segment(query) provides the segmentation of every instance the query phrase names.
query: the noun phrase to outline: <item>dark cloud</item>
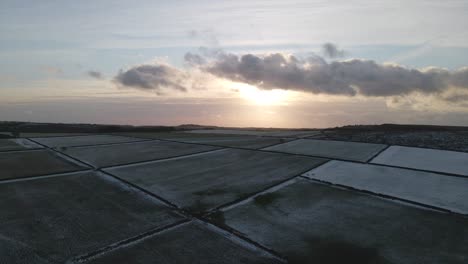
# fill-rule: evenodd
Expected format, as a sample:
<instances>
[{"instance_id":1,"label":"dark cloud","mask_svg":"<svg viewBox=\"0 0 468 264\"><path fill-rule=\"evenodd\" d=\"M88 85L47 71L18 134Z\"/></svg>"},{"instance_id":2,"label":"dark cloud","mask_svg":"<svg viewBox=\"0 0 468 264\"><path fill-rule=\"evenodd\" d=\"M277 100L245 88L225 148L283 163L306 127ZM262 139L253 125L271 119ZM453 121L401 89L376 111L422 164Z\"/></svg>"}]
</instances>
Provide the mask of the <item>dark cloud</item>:
<instances>
[{"instance_id":1,"label":"dark cloud","mask_svg":"<svg viewBox=\"0 0 468 264\"><path fill-rule=\"evenodd\" d=\"M454 86L465 87L468 83L468 67L464 67L454 72L452 77L451 79Z\"/></svg>"},{"instance_id":2,"label":"dark cloud","mask_svg":"<svg viewBox=\"0 0 468 264\"><path fill-rule=\"evenodd\" d=\"M170 89L187 92L187 88L183 86L185 79L190 78L185 73L175 68L162 64L152 64L150 65L144 65L136 66L127 70L121 70L113 80L118 84L124 86L148 90L152 90L158 93L162 93L162 89Z\"/></svg>"},{"instance_id":3,"label":"dark cloud","mask_svg":"<svg viewBox=\"0 0 468 264\"><path fill-rule=\"evenodd\" d=\"M198 65L205 64L206 62L205 58L200 55L196 54L194 54L189 52L185 54L184 57L185 62L186 62L191 65Z\"/></svg>"},{"instance_id":4,"label":"dark cloud","mask_svg":"<svg viewBox=\"0 0 468 264\"><path fill-rule=\"evenodd\" d=\"M438 68L433 68L425 71L414 69L410 69L397 65L391 65L379 64L373 61L356 59L345 61L335 61L328 63L316 57L303 59L277 53L262 56L250 54L239 56L232 54L221 54L213 61L203 66L202 69L216 76L239 82L247 83L265 89L277 88L304 91L314 93L346 95L385 96L405 95L414 92L419 92L427 94L439 93L453 86L468 89L468 67L454 72Z\"/></svg>"},{"instance_id":5,"label":"dark cloud","mask_svg":"<svg viewBox=\"0 0 468 264\"><path fill-rule=\"evenodd\" d=\"M120 71L114 79L120 85L159 92L164 88L182 91L188 91L187 87L203 87L213 78L222 78L233 81L253 85L261 89L282 89L309 92L315 94L323 94L353 96L357 95L373 97L398 96L405 96L413 93L437 95L442 99L453 102L463 100L468 92L468 68L463 68L456 71L450 71L440 68L433 68L422 70L408 68L394 64L380 64L370 60L357 59L327 62L324 58L314 55L307 57L299 57L278 53L262 55L251 54L239 55L223 52L218 49L213 50L201 49L200 54L186 53L185 58L187 69L179 69L164 64L136 66L125 71ZM453 92L453 88L460 92L460 98L450 97Z\"/></svg>"},{"instance_id":6,"label":"dark cloud","mask_svg":"<svg viewBox=\"0 0 468 264\"><path fill-rule=\"evenodd\" d=\"M87 74L88 75L93 78L98 79L102 79L103 77L102 73L97 71L88 71Z\"/></svg>"},{"instance_id":7,"label":"dark cloud","mask_svg":"<svg viewBox=\"0 0 468 264\"><path fill-rule=\"evenodd\" d=\"M335 44L331 43L326 43L322 45L322 51L325 57L332 58L330 59L343 57L345 56L345 52L344 50L340 50Z\"/></svg>"}]
</instances>

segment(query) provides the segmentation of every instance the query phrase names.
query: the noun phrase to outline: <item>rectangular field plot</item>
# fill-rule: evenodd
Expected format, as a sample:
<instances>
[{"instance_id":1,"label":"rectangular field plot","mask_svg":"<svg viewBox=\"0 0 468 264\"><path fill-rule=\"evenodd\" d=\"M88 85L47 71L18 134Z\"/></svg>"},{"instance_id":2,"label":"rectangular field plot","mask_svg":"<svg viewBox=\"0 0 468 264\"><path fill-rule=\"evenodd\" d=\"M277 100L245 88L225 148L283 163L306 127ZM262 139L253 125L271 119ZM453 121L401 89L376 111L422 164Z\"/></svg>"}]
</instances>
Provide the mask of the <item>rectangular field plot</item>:
<instances>
[{"instance_id":1,"label":"rectangular field plot","mask_svg":"<svg viewBox=\"0 0 468 264\"><path fill-rule=\"evenodd\" d=\"M236 263L251 264L259 264L282 263L260 251L245 247L238 242L234 242L207 226L196 222L192 222L183 224L162 232L140 241L133 243L129 246L111 251L85 263L94 264L137 263L141 264L146 263L170 264L189 263L218 264L232 264Z\"/></svg>"},{"instance_id":2,"label":"rectangular field plot","mask_svg":"<svg viewBox=\"0 0 468 264\"><path fill-rule=\"evenodd\" d=\"M468 244L468 218L423 209L364 194L313 183L303 179L270 193L265 193L252 199L248 202L213 215L213 219L238 231L255 241L285 256L292 263L396 263L400 264L421 263L467 263L466 245Z\"/></svg>"},{"instance_id":3,"label":"rectangular field plot","mask_svg":"<svg viewBox=\"0 0 468 264\"><path fill-rule=\"evenodd\" d=\"M386 147L386 145L378 144L362 143L338 141L305 139L302 139L266 148L264 149L266 150L290 153L297 154L317 156L340 159L365 162L371 158L380 151Z\"/></svg>"},{"instance_id":4,"label":"rectangular field plot","mask_svg":"<svg viewBox=\"0 0 468 264\"><path fill-rule=\"evenodd\" d=\"M73 136L78 136L91 135L93 134L85 133L43 133L37 132L39 133L30 132L26 132L24 133L20 133L20 136L24 138L35 138L50 137L54 137Z\"/></svg>"},{"instance_id":5,"label":"rectangular field plot","mask_svg":"<svg viewBox=\"0 0 468 264\"><path fill-rule=\"evenodd\" d=\"M26 139L17 138L15 139L0 139L0 152L3 151L24 150L29 149L33 149L42 148L41 146L33 142Z\"/></svg>"},{"instance_id":6,"label":"rectangular field plot","mask_svg":"<svg viewBox=\"0 0 468 264\"><path fill-rule=\"evenodd\" d=\"M70 175L0 184L0 254L2 263L20 263L24 264L37 263L63 263L74 256L87 253L153 229L163 227L181 220L180 216L164 205L139 191L127 187L111 177L90 173L78 173Z\"/></svg>"},{"instance_id":7,"label":"rectangular field plot","mask_svg":"<svg viewBox=\"0 0 468 264\"><path fill-rule=\"evenodd\" d=\"M106 167L121 164L125 164L151 160L161 159L207 151L217 149L216 147L171 142L157 141L146 141L142 142L128 143L122 144L80 147L68 148L62 152L97 167Z\"/></svg>"},{"instance_id":8,"label":"rectangular field plot","mask_svg":"<svg viewBox=\"0 0 468 264\"><path fill-rule=\"evenodd\" d=\"M268 135L272 133L271 131L257 130L253 130L223 129L209 129L205 130L201 129L203 130L195 130L185 132L187 133L194 133L201 134L205 133L210 134L215 134L234 135L244 135L263 136Z\"/></svg>"},{"instance_id":9,"label":"rectangular field plot","mask_svg":"<svg viewBox=\"0 0 468 264\"><path fill-rule=\"evenodd\" d=\"M69 147L78 146L93 145L115 143L121 143L128 142L141 141L142 139L127 137L120 136L98 135L90 135L86 136L81 136L59 137L50 137L36 138L32 138L33 140L38 142L49 147L59 148L62 147Z\"/></svg>"},{"instance_id":10,"label":"rectangular field plot","mask_svg":"<svg viewBox=\"0 0 468 264\"><path fill-rule=\"evenodd\" d=\"M320 133L320 131L283 131L279 132L273 132L267 136L283 137L286 137L301 138L319 135Z\"/></svg>"},{"instance_id":11,"label":"rectangular field plot","mask_svg":"<svg viewBox=\"0 0 468 264\"><path fill-rule=\"evenodd\" d=\"M309 168L313 168L325 161L321 159L255 151L227 149L183 158L105 169L114 175L162 197L184 208L197 212L201 212L242 198L304 172Z\"/></svg>"},{"instance_id":12,"label":"rectangular field plot","mask_svg":"<svg viewBox=\"0 0 468 264\"><path fill-rule=\"evenodd\" d=\"M202 133L198 134L194 133L123 133L120 135L127 135L141 138L162 139L191 143L204 144L228 147L232 147L254 149L264 148L265 147L290 141L291 139L278 138L272 137L264 137L244 135L215 134Z\"/></svg>"},{"instance_id":13,"label":"rectangular field plot","mask_svg":"<svg viewBox=\"0 0 468 264\"><path fill-rule=\"evenodd\" d=\"M237 135L265 136L272 137L288 137L299 138L317 135L320 134L320 131L308 130L279 130L275 131L261 130L246 130L224 129L213 129L211 130L198 130L188 131L185 133L212 134Z\"/></svg>"},{"instance_id":14,"label":"rectangular field plot","mask_svg":"<svg viewBox=\"0 0 468 264\"><path fill-rule=\"evenodd\" d=\"M43 175L76 171L86 169L78 165L67 160L63 159L52 152L47 150L31 150L33 151L11 152L6 152L0 153L0 180L8 179Z\"/></svg>"},{"instance_id":15,"label":"rectangular field plot","mask_svg":"<svg viewBox=\"0 0 468 264\"><path fill-rule=\"evenodd\" d=\"M468 215L468 178L455 177L433 173L403 169L374 165L335 161L331 161L303 175L307 177L345 186L400 198L449 210Z\"/></svg>"},{"instance_id":16,"label":"rectangular field plot","mask_svg":"<svg viewBox=\"0 0 468 264\"><path fill-rule=\"evenodd\" d=\"M439 172L449 173L468 176L468 153L440 150L408 147L396 146L392 146L384 151L371 161L372 163L389 165L403 167L425 170Z\"/></svg>"},{"instance_id":17,"label":"rectangular field plot","mask_svg":"<svg viewBox=\"0 0 468 264\"><path fill-rule=\"evenodd\" d=\"M255 149L263 148L272 145L284 143L290 141L290 139L286 139L269 137L264 137L242 136L226 136L222 137L204 137L200 138L196 137L172 138L168 138L171 140L185 142L193 143L214 145L221 146L242 148Z\"/></svg>"}]
</instances>

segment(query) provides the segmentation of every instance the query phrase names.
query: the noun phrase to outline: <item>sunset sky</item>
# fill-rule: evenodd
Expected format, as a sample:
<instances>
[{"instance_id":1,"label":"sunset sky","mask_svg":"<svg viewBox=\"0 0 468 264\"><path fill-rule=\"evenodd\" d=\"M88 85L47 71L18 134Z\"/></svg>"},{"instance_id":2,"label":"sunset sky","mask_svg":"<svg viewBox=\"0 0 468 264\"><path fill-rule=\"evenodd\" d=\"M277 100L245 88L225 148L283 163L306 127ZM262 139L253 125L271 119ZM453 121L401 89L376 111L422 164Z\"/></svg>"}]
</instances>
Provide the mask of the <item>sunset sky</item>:
<instances>
[{"instance_id":1,"label":"sunset sky","mask_svg":"<svg viewBox=\"0 0 468 264\"><path fill-rule=\"evenodd\" d=\"M158 125L198 124L226 126L285 127L327 127L354 124L406 123L446 125L468 125L468 0L434 1L430 0L380 1L349 0L345 1L242 1L119 1L42 1L0 0L0 120L46 122Z\"/></svg>"}]
</instances>

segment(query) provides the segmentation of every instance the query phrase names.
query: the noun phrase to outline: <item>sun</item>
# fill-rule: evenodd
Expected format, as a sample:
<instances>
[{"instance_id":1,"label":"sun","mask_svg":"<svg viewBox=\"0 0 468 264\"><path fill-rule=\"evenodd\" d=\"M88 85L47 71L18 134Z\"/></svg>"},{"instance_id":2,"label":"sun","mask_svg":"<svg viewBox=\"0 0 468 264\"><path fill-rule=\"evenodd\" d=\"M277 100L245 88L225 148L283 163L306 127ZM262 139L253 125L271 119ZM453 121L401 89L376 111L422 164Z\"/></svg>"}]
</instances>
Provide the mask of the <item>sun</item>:
<instances>
[{"instance_id":1,"label":"sun","mask_svg":"<svg viewBox=\"0 0 468 264\"><path fill-rule=\"evenodd\" d=\"M286 104L289 95L288 91L279 89L267 90L263 90L251 85L241 84L243 85L239 85L235 88L239 91L240 96L248 101L257 105L279 105Z\"/></svg>"}]
</instances>

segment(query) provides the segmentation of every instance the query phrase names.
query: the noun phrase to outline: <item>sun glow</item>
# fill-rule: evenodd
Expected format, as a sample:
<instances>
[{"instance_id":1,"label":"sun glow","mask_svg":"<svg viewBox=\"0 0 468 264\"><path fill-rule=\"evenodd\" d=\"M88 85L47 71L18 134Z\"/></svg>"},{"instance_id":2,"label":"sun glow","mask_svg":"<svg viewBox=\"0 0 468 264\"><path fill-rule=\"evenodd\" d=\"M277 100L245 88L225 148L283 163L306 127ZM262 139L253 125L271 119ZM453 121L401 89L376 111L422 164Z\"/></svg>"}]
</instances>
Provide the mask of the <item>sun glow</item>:
<instances>
[{"instance_id":1,"label":"sun glow","mask_svg":"<svg viewBox=\"0 0 468 264\"><path fill-rule=\"evenodd\" d=\"M239 85L234 88L239 92L240 96L248 101L257 105L282 105L287 104L287 100L289 96L288 91L279 89L267 90L261 90L254 86L248 85Z\"/></svg>"}]
</instances>

